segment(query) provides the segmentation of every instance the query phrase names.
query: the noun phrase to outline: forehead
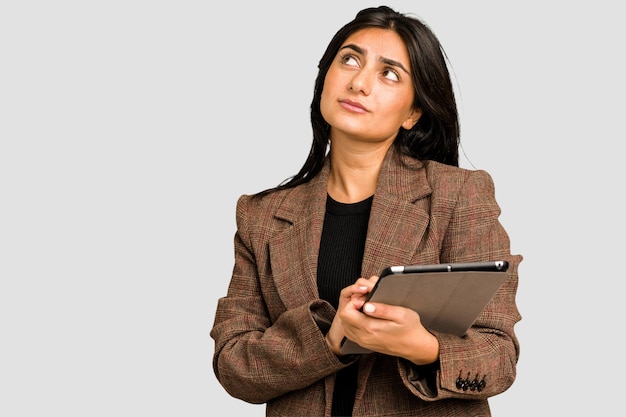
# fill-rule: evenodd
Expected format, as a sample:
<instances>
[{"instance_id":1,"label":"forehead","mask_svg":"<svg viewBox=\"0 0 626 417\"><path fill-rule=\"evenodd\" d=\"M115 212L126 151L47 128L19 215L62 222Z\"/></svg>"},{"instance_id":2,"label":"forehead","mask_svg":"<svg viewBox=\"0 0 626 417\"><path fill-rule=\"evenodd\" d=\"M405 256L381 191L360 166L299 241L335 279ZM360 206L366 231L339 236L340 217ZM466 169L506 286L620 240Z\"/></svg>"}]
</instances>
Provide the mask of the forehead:
<instances>
[{"instance_id":1,"label":"forehead","mask_svg":"<svg viewBox=\"0 0 626 417\"><path fill-rule=\"evenodd\" d=\"M353 44L358 46L363 49L368 56L371 55L377 58L385 58L395 60L400 62L408 68L409 62L409 57L406 45L401 37L393 30L378 28L364 28L352 33L343 43L342 48L347 45Z\"/></svg>"}]
</instances>

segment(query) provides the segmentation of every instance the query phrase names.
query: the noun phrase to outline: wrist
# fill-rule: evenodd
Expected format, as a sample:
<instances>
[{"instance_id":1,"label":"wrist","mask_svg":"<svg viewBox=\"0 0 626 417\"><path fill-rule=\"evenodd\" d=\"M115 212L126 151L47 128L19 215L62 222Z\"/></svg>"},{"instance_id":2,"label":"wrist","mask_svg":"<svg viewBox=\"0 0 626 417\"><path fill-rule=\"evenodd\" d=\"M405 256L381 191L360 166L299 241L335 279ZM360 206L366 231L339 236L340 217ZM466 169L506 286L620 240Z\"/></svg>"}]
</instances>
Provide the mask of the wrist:
<instances>
[{"instance_id":1,"label":"wrist","mask_svg":"<svg viewBox=\"0 0 626 417\"><path fill-rule=\"evenodd\" d=\"M423 366L424 365L429 365L438 362L439 358L439 343L437 338L433 335L429 333L430 337L426 338L426 342L422 339L420 344L416 344L413 348L410 357L405 358L417 365ZM416 350L415 346L419 346Z\"/></svg>"},{"instance_id":2,"label":"wrist","mask_svg":"<svg viewBox=\"0 0 626 417\"><path fill-rule=\"evenodd\" d=\"M325 339L326 342L330 350L337 356L342 356L340 349L340 343L333 342L332 338L330 336L330 332L326 334Z\"/></svg>"}]
</instances>

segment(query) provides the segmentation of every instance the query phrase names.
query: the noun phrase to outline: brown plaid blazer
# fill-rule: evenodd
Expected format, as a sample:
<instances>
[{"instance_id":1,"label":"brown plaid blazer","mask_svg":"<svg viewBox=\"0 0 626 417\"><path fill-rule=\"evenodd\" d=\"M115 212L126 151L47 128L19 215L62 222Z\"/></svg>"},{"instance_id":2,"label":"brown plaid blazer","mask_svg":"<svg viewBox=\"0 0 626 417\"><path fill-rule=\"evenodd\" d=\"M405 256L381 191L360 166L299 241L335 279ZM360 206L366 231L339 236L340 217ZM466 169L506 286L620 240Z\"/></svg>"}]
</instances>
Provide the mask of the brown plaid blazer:
<instances>
[{"instance_id":1,"label":"brown plaid blazer","mask_svg":"<svg viewBox=\"0 0 626 417\"><path fill-rule=\"evenodd\" d=\"M215 342L213 364L216 377L230 395L251 403L266 403L267 416L330 416L334 372L357 360L359 371L354 416L490 416L488 398L507 390L515 380L519 348L513 327L521 318L516 306L517 270L522 257L510 254L509 237L498 220L500 209L495 199L493 180L486 172L467 170L430 161L418 161L390 151L384 160L372 206L362 266L362 276L377 275L385 267L391 265L507 259L510 263L509 278L463 338L433 331L440 344L440 362L438 368L416 366L402 359L376 353L338 358L327 347L323 335L336 311L319 297L316 282L317 255L325 212L329 164L307 184L254 199L244 194L237 203L234 268L227 295L219 299L211 336Z\"/></svg>"}]
</instances>

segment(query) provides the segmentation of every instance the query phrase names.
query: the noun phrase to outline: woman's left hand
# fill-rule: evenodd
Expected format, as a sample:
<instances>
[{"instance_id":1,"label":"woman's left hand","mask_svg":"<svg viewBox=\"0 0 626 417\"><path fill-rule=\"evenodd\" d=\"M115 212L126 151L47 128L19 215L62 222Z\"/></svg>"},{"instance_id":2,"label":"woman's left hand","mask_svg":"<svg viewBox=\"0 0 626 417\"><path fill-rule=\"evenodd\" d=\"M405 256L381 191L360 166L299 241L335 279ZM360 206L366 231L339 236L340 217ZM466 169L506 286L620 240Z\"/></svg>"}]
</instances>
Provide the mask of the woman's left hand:
<instances>
[{"instance_id":1,"label":"woman's left hand","mask_svg":"<svg viewBox=\"0 0 626 417\"><path fill-rule=\"evenodd\" d=\"M437 338L423 326L418 313L411 309L403 307L379 303L365 303L362 310L356 314L354 309L355 305L351 308L340 309L337 314L340 316L344 333L351 340L363 347L381 353L405 358L419 365L425 365L436 361L439 356L439 344Z\"/></svg>"}]
</instances>

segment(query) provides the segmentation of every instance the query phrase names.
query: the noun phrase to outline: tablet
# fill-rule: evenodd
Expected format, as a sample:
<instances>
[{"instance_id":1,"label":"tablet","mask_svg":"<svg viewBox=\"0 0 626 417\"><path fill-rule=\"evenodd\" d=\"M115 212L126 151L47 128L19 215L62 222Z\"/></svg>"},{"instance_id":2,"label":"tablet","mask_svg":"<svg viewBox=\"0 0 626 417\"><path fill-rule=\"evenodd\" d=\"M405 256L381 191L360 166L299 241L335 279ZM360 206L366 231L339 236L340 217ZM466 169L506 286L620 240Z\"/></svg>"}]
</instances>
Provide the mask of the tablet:
<instances>
[{"instance_id":1,"label":"tablet","mask_svg":"<svg viewBox=\"0 0 626 417\"><path fill-rule=\"evenodd\" d=\"M508 262L503 260L496 261L423 265L393 266L385 268L381 273L376 284L368 296L367 301L378 302L410 308L418 312L423 325L428 329L455 335L462 337L507 278ZM341 346L341 352L345 354L366 353L371 352L344 337Z\"/></svg>"},{"instance_id":2,"label":"tablet","mask_svg":"<svg viewBox=\"0 0 626 417\"><path fill-rule=\"evenodd\" d=\"M499 260L497 261L474 262L464 263L450 263L436 264L420 265L398 266L393 266L385 268L381 273L379 277L381 278L388 275L395 274L420 273L427 272L442 272L465 271L478 271L505 272L508 268L508 262L503 260Z\"/></svg>"}]
</instances>

